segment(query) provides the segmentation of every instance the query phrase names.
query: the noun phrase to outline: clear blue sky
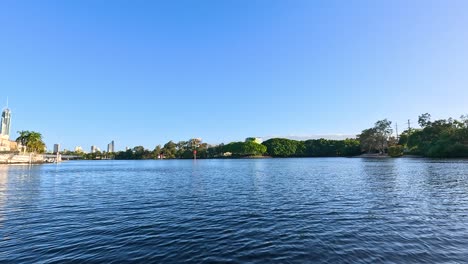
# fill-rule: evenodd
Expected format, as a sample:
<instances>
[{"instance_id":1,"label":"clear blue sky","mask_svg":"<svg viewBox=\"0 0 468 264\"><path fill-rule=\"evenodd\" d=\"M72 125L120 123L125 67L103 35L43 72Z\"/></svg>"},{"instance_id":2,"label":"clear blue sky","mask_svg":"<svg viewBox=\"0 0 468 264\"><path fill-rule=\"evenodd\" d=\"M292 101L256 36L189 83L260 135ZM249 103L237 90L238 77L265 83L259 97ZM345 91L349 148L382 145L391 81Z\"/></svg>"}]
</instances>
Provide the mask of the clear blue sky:
<instances>
[{"instance_id":1,"label":"clear blue sky","mask_svg":"<svg viewBox=\"0 0 468 264\"><path fill-rule=\"evenodd\" d=\"M42 133L49 148L57 142L69 149L79 145L88 150L91 144L103 148L114 138L117 149L138 145L152 148L171 139L177 141L199 136L211 144L244 139L249 136L309 136L329 134L356 134L379 119L388 118L403 127L407 118L415 122L419 114L427 112L438 118L457 117L468 112L468 1L311 1L290 0L135 1L7 1L0 2L0 100L5 101L8 94L13 115L12 130L34 130Z\"/></svg>"}]
</instances>

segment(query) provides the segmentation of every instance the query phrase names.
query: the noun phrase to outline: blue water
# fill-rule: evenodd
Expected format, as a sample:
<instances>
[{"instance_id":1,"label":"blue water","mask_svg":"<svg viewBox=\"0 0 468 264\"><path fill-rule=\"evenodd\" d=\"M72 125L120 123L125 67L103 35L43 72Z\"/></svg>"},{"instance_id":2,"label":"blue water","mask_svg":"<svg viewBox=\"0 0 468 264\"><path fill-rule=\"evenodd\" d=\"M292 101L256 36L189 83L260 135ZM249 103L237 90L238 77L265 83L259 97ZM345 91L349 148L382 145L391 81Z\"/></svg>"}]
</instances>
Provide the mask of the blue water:
<instances>
[{"instance_id":1,"label":"blue water","mask_svg":"<svg viewBox=\"0 0 468 264\"><path fill-rule=\"evenodd\" d=\"M23 166L0 166L0 262L23 263L103 262L209 263L213 262L250 263L360 262L365 263L387 262L412 263L468 262L468 161L458 160L328 158L304 159L191 160L135 161L76 161L53 165Z\"/></svg>"}]
</instances>

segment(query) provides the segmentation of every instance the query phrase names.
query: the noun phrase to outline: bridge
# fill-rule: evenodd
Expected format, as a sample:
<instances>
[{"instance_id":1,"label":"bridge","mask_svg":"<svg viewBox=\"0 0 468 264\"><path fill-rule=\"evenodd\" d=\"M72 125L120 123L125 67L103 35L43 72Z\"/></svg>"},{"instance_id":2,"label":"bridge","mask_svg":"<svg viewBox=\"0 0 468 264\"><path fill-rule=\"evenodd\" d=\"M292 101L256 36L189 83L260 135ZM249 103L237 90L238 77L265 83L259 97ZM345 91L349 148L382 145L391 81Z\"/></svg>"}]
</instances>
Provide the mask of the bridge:
<instances>
[{"instance_id":1,"label":"bridge","mask_svg":"<svg viewBox=\"0 0 468 264\"><path fill-rule=\"evenodd\" d=\"M44 154L43 156L45 160L48 160L52 162L59 162L63 160L74 160L83 159L81 158L83 157L74 155L50 154Z\"/></svg>"}]
</instances>

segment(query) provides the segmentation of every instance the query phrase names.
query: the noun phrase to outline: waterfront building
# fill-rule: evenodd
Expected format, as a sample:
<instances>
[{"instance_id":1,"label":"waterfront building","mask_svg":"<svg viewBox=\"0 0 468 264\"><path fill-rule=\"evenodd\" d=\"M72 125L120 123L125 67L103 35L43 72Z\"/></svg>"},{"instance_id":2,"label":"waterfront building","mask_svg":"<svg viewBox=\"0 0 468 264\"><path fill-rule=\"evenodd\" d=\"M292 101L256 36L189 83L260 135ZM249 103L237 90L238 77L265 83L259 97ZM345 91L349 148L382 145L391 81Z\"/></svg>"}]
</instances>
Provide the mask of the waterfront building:
<instances>
[{"instance_id":1,"label":"waterfront building","mask_svg":"<svg viewBox=\"0 0 468 264\"><path fill-rule=\"evenodd\" d=\"M114 153L115 151L115 145L114 141L111 141L107 146L107 152L110 153Z\"/></svg>"},{"instance_id":2,"label":"waterfront building","mask_svg":"<svg viewBox=\"0 0 468 264\"><path fill-rule=\"evenodd\" d=\"M60 152L60 144L54 144L53 153L56 154Z\"/></svg>"},{"instance_id":3,"label":"waterfront building","mask_svg":"<svg viewBox=\"0 0 468 264\"><path fill-rule=\"evenodd\" d=\"M91 148L91 153L96 153L98 148L94 145L92 145Z\"/></svg>"},{"instance_id":4,"label":"waterfront building","mask_svg":"<svg viewBox=\"0 0 468 264\"><path fill-rule=\"evenodd\" d=\"M14 141L9 140L7 136L0 136L0 151L17 151L19 148L18 143Z\"/></svg>"},{"instance_id":5,"label":"waterfront building","mask_svg":"<svg viewBox=\"0 0 468 264\"><path fill-rule=\"evenodd\" d=\"M0 151L10 151L11 149L11 143L8 137L9 136L0 135Z\"/></svg>"}]
</instances>

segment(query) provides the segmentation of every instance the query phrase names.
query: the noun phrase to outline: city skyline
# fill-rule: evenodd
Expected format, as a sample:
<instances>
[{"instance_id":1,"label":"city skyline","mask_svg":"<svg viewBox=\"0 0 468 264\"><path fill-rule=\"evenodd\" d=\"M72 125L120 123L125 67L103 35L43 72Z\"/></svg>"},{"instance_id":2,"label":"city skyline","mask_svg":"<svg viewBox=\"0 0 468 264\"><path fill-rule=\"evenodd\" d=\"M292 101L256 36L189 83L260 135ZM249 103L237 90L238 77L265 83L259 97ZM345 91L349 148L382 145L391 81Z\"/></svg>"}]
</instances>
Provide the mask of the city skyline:
<instances>
[{"instance_id":1,"label":"city skyline","mask_svg":"<svg viewBox=\"0 0 468 264\"><path fill-rule=\"evenodd\" d=\"M415 127L418 115L429 112L434 119L466 115L468 55L468 34L465 29L468 19L464 14L468 3L461 1L442 2L432 1L357 1L352 3L328 1L241 1L232 2L223 1L130 3L125 1L103 2L88 1L72 2L41 1L37 2L8 1L0 3L0 22L6 26L0 28L0 57L0 90L2 101L9 97L12 114L11 138L16 138L18 130L33 130L41 133L49 149L55 144L70 150L77 146L99 145L104 151L110 140L116 140L115 150L141 145L149 149L172 140L176 141L199 137L212 144L240 141L247 137L272 137L303 138L351 136L387 117L403 130L409 118Z\"/></svg>"}]
</instances>

